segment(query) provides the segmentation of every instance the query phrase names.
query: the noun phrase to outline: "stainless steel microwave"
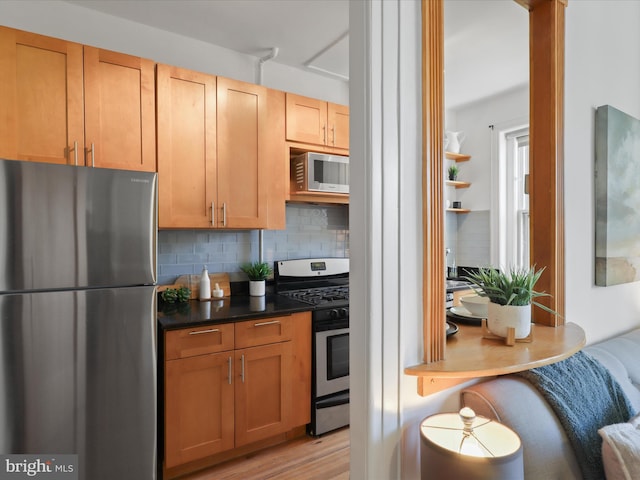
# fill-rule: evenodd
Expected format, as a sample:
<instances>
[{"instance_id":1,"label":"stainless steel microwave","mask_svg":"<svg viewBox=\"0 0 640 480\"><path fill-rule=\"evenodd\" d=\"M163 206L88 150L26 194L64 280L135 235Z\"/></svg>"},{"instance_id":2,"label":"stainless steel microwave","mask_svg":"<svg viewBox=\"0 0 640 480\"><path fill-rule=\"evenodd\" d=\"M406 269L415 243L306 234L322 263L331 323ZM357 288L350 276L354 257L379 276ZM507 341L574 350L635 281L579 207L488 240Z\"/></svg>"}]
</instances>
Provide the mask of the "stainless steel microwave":
<instances>
[{"instance_id":1,"label":"stainless steel microwave","mask_svg":"<svg viewBox=\"0 0 640 480\"><path fill-rule=\"evenodd\" d=\"M310 152L307 152L292 159L291 168L291 176L292 188L299 192L312 191L338 193L349 193L349 157L345 156Z\"/></svg>"}]
</instances>

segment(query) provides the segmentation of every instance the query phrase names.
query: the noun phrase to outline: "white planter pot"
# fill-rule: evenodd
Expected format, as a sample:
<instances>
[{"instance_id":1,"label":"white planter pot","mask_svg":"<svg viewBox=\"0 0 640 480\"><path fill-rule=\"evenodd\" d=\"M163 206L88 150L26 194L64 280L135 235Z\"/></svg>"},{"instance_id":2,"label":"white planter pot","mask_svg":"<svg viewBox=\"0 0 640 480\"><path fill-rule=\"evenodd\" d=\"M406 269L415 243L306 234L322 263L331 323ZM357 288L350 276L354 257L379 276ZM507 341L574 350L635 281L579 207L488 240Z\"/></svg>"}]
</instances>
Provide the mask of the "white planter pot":
<instances>
[{"instance_id":1,"label":"white planter pot","mask_svg":"<svg viewBox=\"0 0 640 480\"><path fill-rule=\"evenodd\" d=\"M249 292L250 296L264 296L265 294L265 283L267 283L263 280L258 280L260 281L249 281Z\"/></svg>"},{"instance_id":2,"label":"white planter pot","mask_svg":"<svg viewBox=\"0 0 640 480\"><path fill-rule=\"evenodd\" d=\"M508 328L511 327L515 328L515 338L518 339L526 338L530 334L531 328L531 305L521 306L506 305L505 306L490 302L488 306L487 328L494 334L506 338L508 334Z\"/></svg>"}]
</instances>

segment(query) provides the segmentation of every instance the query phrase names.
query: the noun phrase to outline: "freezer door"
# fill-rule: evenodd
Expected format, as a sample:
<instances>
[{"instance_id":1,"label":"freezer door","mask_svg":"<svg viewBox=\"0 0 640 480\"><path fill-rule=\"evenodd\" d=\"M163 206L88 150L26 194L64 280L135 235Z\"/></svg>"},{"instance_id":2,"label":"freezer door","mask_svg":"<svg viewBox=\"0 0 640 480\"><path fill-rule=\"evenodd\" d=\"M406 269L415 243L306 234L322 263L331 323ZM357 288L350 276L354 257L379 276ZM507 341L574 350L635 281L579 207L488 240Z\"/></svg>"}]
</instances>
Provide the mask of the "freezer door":
<instances>
[{"instance_id":1,"label":"freezer door","mask_svg":"<svg viewBox=\"0 0 640 480\"><path fill-rule=\"evenodd\" d=\"M156 322L155 287L133 287L95 290L0 295L0 426L0 452L31 454L77 454L80 480L154 480L156 476Z\"/></svg>"},{"instance_id":2,"label":"freezer door","mask_svg":"<svg viewBox=\"0 0 640 480\"><path fill-rule=\"evenodd\" d=\"M16 161L0 160L0 292L155 284L156 278L157 177L155 173L79 167Z\"/></svg>"}]
</instances>

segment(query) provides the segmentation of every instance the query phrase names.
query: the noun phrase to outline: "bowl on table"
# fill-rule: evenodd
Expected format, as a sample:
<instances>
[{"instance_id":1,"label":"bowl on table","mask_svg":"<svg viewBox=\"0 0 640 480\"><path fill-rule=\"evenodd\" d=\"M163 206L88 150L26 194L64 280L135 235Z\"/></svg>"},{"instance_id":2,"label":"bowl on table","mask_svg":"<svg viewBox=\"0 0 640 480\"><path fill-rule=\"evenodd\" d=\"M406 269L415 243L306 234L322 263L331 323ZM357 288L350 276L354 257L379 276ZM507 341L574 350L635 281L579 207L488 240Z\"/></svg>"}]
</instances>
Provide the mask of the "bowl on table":
<instances>
[{"instance_id":1,"label":"bowl on table","mask_svg":"<svg viewBox=\"0 0 640 480\"><path fill-rule=\"evenodd\" d=\"M488 308L489 298L476 295L468 295L460 297L460 301L463 307L469 311L473 315L479 317L486 318L488 314Z\"/></svg>"}]
</instances>

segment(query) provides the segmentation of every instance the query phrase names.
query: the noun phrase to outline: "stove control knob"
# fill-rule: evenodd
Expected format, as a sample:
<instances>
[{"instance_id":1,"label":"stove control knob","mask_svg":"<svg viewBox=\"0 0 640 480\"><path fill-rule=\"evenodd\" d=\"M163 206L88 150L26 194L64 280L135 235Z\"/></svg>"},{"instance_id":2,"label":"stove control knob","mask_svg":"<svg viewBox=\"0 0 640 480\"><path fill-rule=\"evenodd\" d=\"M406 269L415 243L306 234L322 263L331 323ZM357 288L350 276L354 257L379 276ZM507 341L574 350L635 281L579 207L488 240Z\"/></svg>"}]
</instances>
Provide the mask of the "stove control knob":
<instances>
[{"instance_id":1,"label":"stove control knob","mask_svg":"<svg viewBox=\"0 0 640 480\"><path fill-rule=\"evenodd\" d=\"M335 319L339 318L339 313L337 309L332 309L329 313L329 315L331 319Z\"/></svg>"},{"instance_id":2,"label":"stove control knob","mask_svg":"<svg viewBox=\"0 0 640 480\"><path fill-rule=\"evenodd\" d=\"M339 310L339 314L341 318L345 318L349 316L348 315L349 313L347 308L342 308Z\"/></svg>"}]
</instances>

